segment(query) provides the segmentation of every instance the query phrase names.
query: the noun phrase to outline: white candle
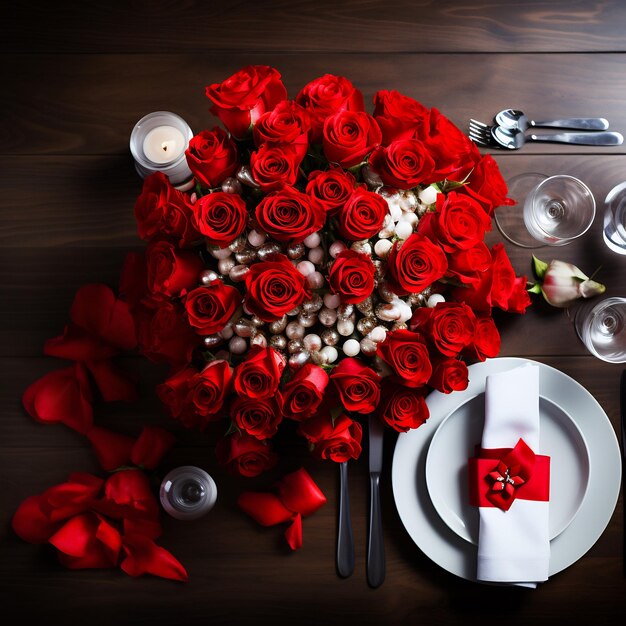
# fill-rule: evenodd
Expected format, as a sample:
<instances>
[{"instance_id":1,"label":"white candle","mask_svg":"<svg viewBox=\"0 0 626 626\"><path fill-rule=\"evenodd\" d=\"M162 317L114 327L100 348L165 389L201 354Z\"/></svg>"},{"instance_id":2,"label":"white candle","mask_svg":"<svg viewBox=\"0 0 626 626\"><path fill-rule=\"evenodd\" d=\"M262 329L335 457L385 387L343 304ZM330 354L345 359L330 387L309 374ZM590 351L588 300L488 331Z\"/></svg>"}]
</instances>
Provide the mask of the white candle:
<instances>
[{"instance_id":1,"label":"white candle","mask_svg":"<svg viewBox=\"0 0 626 626\"><path fill-rule=\"evenodd\" d=\"M175 127L163 125L155 127L147 133L143 143L143 150L147 159L155 163L162 164L168 163L177 159L186 150L186 142L183 133Z\"/></svg>"}]
</instances>

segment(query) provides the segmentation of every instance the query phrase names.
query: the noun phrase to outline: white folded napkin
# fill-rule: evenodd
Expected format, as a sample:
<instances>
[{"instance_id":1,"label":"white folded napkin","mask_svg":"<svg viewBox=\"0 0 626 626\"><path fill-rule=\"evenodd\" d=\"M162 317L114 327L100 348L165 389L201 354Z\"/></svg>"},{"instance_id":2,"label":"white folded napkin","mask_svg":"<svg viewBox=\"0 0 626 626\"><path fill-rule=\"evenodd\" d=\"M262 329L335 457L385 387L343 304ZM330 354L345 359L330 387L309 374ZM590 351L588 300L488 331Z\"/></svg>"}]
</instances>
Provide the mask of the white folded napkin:
<instances>
[{"instance_id":1,"label":"white folded napkin","mask_svg":"<svg viewBox=\"0 0 626 626\"><path fill-rule=\"evenodd\" d=\"M514 584L535 587L537 582L548 580L550 553L549 528L549 502L525 500L517 498L506 512L494 506L479 508L480 519L477 570L477 578L482 581ZM537 365L527 364L511 370L488 376L486 381L485 402L485 420L482 441L482 448L513 448L521 437L536 454L540 454L539 395L539 369Z\"/></svg>"}]
</instances>

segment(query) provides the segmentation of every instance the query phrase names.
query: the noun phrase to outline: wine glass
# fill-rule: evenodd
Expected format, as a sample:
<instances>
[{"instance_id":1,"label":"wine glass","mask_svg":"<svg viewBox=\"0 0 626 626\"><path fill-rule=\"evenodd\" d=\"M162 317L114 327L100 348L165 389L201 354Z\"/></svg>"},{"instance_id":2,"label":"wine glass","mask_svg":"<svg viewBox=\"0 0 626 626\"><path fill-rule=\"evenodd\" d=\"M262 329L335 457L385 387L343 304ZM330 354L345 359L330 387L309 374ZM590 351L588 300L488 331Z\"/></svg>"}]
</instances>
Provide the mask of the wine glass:
<instances>
[{"instance_id":1,"label":"wine glass","mask_svg":"<svg viewBox=\"0 0 626 626\"><path fill-rule=\"evenodd\" d=\"M596 204L592 193L584 183L573 176L565 175L546 176L538 173L530 173L517 176L508 181L509 195L518 200L518 204L497 209L494 217L499 230L510 241L519 247L534 248L546 245L555 246L565 245L584 234L590 228L595 216ZM524 208L520 210L520 203Z\"/></svg>"},{"instance_id":2,"label":"wine glass","mask_svg":"<svg viewBox=\"0 0 626 626\"><path fill-rule=\"evenodd\" d=\"M605 209L603 229L603 235L606 245L613 251L619 254L626 254L626 182L622 182L614 187L608 194L605 200Z\"/></svg>"},{"instance_id":3,"label":"wine glass","mask_svg":"<svg viewBox=\"0 0 626 626\"><path fill-rule=\"evenodd\" d=\"M162 481L160 489L160 500L165 511L173 517L182 520L194 520L204 515L214 506L217 496L217 488L214 480L209 474L200 468L193 466L181 466L170 471Z\"/></svg>"},{"instance_id":4,"label":"wine glass","mask_svg":"<svg viewBox=\"0 0 626 626\"><path fill-rule=\"evenodd\" d=\"M597 303L583 303L578 309L575 315L574 322L579 338L593 355L605 361L613 363L626 363L626 298L620 297L609 297Z\"/></svg>"}]
</instances>

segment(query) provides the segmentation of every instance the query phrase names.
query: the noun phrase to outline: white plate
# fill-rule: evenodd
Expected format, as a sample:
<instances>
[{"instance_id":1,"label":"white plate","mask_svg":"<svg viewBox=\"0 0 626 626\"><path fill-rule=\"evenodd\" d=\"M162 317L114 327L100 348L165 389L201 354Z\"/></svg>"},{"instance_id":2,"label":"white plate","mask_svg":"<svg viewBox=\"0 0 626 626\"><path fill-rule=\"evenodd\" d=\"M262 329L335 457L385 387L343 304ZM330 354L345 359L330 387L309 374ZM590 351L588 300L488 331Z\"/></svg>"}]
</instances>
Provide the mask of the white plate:
<instances>
[{"instance_id":1,"label":"white plate","mask_svg":"<svg viewBox=\"0 0 626 626\"><path fill-rule=\"evenodd\" d=\"M432 560L446 570L465 579L476 581L476 546L452 531L437 513L428 493L425 468L429 445L442 421L461 405L484 393L486 376L520 366L529 360L518 358L498 358L469 366L470 381L467 390L450 394L432 393L427 398L431 416L423 426L398 436L392 465L392 482L396 506L403 524L416 545ZM567 568L585 554L599 538L609 522L616 505L621 481L621 462L619 446L612 426L601 406L585 388L562 372L538 362L540 370L540 396L549 400L561 408L575 422L588 449L588 488L578 512L566 528L551 541L550 576ZM551 490L558 488L558 477L553 472Z\"/></svg>"},{"instance_id":2,"label":"white plate","mask_svg":"<svg viewBox=\"0 0 626 626\"><path fill-rule=\"evenodd\" d=\"M480 393L465 401L446 416L437 429L428 448L425 467L427 488L433 505L444 522L459 536L472 543L478 544L479 514L477 508L469 504L468 491L468 458L474 456L475 446L480 443L484 424L485 393ZM582 433L571 417L559 406L547 398L540 397L539 404L541 450L536 452L550 456L551 475L554 480L550 494L550 522L549 536L552 540L569 525L577 513L584 499L589 479L589 453ZM558 479L567 476L567 481Z\"/></svg>"}]
</instances>

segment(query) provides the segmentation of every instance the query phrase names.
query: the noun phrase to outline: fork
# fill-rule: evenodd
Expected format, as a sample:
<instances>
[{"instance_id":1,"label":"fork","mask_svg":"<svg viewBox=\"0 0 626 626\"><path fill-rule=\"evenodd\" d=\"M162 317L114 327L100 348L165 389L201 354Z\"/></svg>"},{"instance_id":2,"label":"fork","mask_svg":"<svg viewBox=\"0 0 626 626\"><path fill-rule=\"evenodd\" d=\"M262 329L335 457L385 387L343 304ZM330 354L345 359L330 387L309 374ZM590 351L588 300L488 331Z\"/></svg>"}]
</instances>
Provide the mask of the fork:
<instances>
[{"instance_id":1,"label":"fork","mask_svg":"<svg viewBox=\"0 0 626 626\"><path fill-rule=\"evenodd\" d=\"M478 144L485 146L495 146L499 145L494 141L491 131L492 127L479 121L474 119L470 119L469 126L469 136L471 140Z\"/></svg>"}]
</instances>

